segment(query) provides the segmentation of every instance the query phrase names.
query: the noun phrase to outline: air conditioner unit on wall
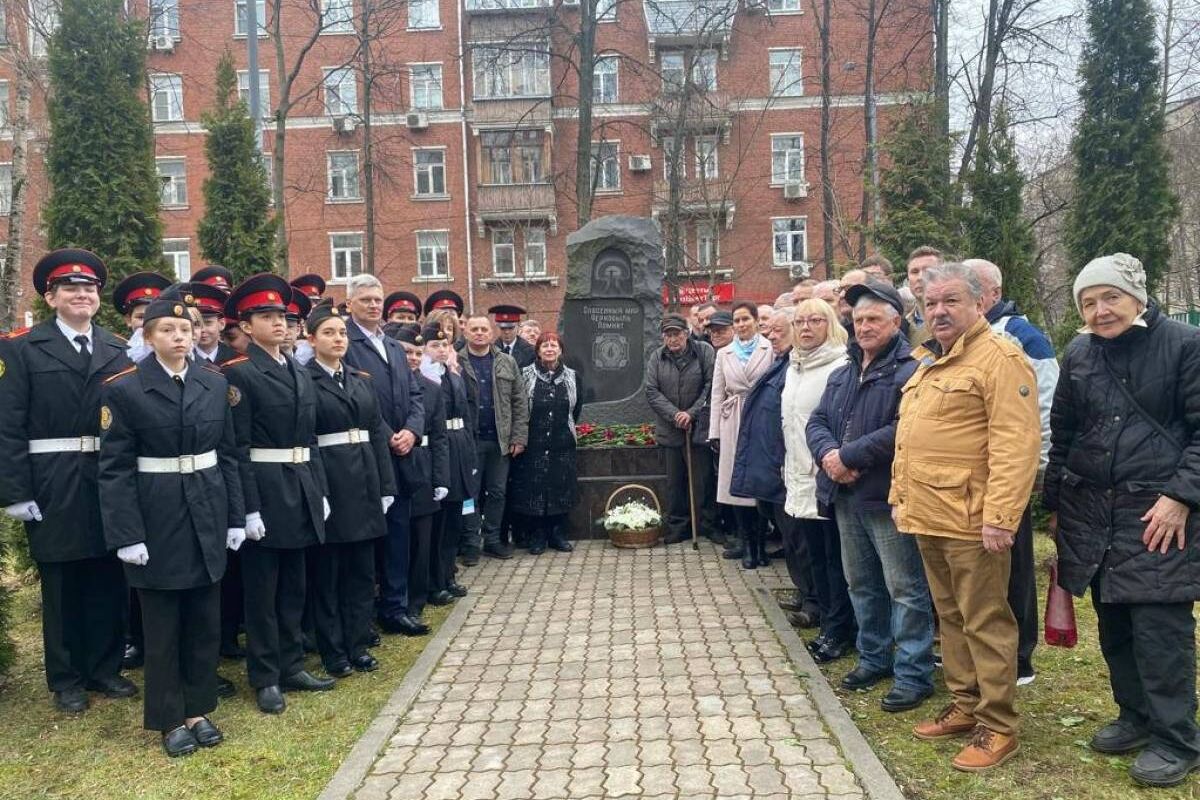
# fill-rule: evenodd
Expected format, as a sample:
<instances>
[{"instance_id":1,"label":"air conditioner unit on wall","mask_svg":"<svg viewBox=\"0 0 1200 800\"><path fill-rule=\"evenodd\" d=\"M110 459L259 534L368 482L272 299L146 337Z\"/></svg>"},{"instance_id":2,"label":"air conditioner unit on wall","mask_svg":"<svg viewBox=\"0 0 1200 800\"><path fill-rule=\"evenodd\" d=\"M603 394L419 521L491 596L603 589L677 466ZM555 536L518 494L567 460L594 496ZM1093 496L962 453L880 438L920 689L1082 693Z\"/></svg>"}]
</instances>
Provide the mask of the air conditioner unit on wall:
<instances>
[{"instance_id":1,"label":"air conditioner unit on wall","mask_svg":"<svg viewBox=\"0 0 1200 800\"><path fill-rule=\"evenodd\" d=\"M629 169L633 172L645 172L651 170L651 157L647 154L635 154L629 156Z\"/></svg>"},{"instance_id":2,"label":"air conditioner unit on wall","mask_svg":"<svg viewBox=\"0 0 1200 800\"><path fill-rule=\"evenodd\" d=\"M808 262L797 262L789 265L789 277L793 280L807 279L810 275L812 270L812 265Z\"/></svg>"},{"instance_id":3,"label":"air conditioner unit on wall","mask_svg":"<svg viewBox=\"0 0 1200 800\"><path fill-rule=\"evenodd\" d=\"M169 34L152 35L149 40L149 46L151 50L166 52L173 52L175 45L174 38Z\"/></svg>"},{"instance_id":4,"label":"air conditioner unit on wall","mask_svg":"<svg viewBox=\"0 0 1200 800\"><path fill-rule=\"evenodd\" d=\"M406 127L412 130L423 130L427 128L429 124L428 115L420 112L411 112L406 115Z\"/></svg>"},{"instance_id":5,"label":"air conditioner unit on wall","mask_svg":"<svg viewBox=\"0 0 1200 800\"><path fill-rule=\"evenodd\" d=\"M339 133L353 133L358 127L358 121L353 117L333 117L333 129Z\"/></svg>"},{"instance_id":6,"label":"air conditioner unit on wall","mask_svg":"<svg viewBox=\"0 0 1200 800\"><path fill-rule=\"evenodd\" d=\"M807 197L807 183L801 182L789 182L784 184L783 194L785 199L799 199Z\"/></svg>"}]
</instances>

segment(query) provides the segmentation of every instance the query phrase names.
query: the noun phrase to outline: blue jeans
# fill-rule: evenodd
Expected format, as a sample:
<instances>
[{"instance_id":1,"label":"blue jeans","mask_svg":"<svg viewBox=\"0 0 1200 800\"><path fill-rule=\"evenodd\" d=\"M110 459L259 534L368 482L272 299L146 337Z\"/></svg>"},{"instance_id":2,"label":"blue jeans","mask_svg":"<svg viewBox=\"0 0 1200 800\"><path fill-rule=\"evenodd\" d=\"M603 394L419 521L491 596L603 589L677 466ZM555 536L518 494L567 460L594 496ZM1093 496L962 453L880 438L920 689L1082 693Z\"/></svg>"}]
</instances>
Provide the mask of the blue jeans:
<instances>
[{"instance_id":1,"label":"blue jeans","mask_svg":"<svg viewBox=\"0 0 1200 800\"><path fill-rule=\"evenodd\" d=\"M894 669L895 686L915 690L933 689L933 617L929 592L915 537L897 531L888 511L863 511L843 495L836 504L837 523L840 532L843 568L858 627L857 645L860 666L872 672Z\"/></svg>"}]
</instances>

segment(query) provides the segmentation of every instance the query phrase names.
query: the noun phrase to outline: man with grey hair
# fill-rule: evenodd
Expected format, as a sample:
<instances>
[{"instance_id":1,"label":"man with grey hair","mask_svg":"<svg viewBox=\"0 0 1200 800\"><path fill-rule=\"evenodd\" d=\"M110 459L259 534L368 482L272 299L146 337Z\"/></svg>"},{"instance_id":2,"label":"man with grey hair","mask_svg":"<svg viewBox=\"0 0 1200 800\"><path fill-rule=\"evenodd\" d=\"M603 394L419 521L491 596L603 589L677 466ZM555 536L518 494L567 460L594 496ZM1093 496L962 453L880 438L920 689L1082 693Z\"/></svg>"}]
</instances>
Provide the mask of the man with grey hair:
<instances>
[{"instance_id":1,"label":"man with grey hair","mask_svg":"<svg viewBox=\"0 0 1200 800\"><path fill-rule=\"evenodd\" d=\"M913 353L921 364L905 386L896 433L890 499L897 528L916 539L940 622L944 678L954 701L913 730L918 739L938 739L971 733L971 740L951 762L956 770L978 772L1000 766L1018 751L1018 717L1014 707L1018 628L1007 598L1014 534L1028 505L1041 451L1035 376L1021 349L993 333L983 315L982 287L974 270L960 263L946 263L923 271L925 321L933 337Z\"/></svg>"},{"instance_id":2,"label":"man with grey hair","mask_svg":"<svg viewBox=\"0 0 1200 800\"><path fill-rule=\"evenodd\" d=\"M825 301L836 309L838 302L838 293L840 286L840 282L834 279L823 281L818 283L812 287L812 297L818 299Z\"/></svg>"},{"instance_id":3,"label":"man with grey hair","mask_svg":"<svg viewBox=\"0 0 1200 800\"><path fill-rule=\"evenodd\" d=\"M982 289L982 310L994 334L1007 339L1021 348L1036 376L1039 412L1041 424L1041 453L1035 491L1039 491L1048 461L1050 442L1050 411L1059 375L1059 366L1053 346L1046 334L1021 314L1015 303L1002 297L1003 274L997 265L984 259L969 259L963 262L974 270ZM1039 633L1031 506L1027 506L1018 528L1012 554L1012 565L1008 591L1008 600L1017 621L1019 636L1017 659L1017 686L1033 683L1035 676L1032 659Z\"/></svg>"},{"instance_id":4,"label":"man with grey hair","mask_svg":"<svg viewBox=\"0 0 1200 800\"><path fill-rule=\"evenodd\" d=\"M409 613L408 582L410 551L410 509L412 492L423 483L411 454L420 444L425 431L425 415L421 386L407 363L406 354L400 342L385 335L382 329L384 301L383 286L374 275L362 274L351 277L347 287L347 307L352 318L346 326L349 342L344 362L369 374L377 396L381 416L392 432L388 443L397 477L397 496L386 513L387 533L384 539L382 572L376 610L380 625L386 632L415 636L428 634L429 626Z\"/></svg>"}]
</instances>

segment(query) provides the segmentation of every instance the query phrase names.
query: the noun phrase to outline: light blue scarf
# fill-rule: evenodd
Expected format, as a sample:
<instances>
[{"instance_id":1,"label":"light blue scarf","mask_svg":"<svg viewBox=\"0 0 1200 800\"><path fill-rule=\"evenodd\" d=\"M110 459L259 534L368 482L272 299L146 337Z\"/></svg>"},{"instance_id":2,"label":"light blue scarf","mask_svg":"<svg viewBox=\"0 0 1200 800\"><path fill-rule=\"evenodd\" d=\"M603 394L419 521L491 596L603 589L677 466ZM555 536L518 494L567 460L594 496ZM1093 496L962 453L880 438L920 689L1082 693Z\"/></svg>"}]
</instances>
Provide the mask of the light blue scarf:
<instances>
[{"instance_id":1,"label":"light blue scarf","mask_svg":"<svg viewBox=\"0 0 1200 800\"><path fill-rule=\"evenodd\" d=\"M753 338L747 342L743 343L740 339L735 338L732 343L735 354L742 364L746 364L758 347L760 340L760 335L756 333Z\"/></svg>"}]
</instances>

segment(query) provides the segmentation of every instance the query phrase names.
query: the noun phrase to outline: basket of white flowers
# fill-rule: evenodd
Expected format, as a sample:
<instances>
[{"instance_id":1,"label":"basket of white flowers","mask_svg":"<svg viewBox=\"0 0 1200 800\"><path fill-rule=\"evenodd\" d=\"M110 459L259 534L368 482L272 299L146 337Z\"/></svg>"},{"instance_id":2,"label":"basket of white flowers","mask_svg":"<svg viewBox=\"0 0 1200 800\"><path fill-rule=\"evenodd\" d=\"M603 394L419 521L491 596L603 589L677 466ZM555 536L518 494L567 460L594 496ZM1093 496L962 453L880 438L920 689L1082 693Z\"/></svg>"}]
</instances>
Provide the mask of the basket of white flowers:
<instances>
[{"instance_id":1,"label":"basket of white flowers","mask_svg":"<svg viewBox=\"0 0 1200 800\"><path fill-rule=\"evenodd\" d=\"M656 546L662 537L661 522L661 507L655 493L648 487L638 484L627 484L614 491L608 498L602 523L608 534L613 545L622 548L644 548ZM617 498L625 498L624 502L616 504Z\"/></svg>"}]
</instances>

